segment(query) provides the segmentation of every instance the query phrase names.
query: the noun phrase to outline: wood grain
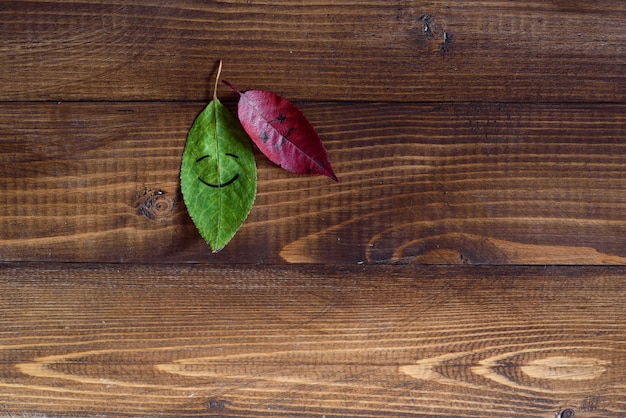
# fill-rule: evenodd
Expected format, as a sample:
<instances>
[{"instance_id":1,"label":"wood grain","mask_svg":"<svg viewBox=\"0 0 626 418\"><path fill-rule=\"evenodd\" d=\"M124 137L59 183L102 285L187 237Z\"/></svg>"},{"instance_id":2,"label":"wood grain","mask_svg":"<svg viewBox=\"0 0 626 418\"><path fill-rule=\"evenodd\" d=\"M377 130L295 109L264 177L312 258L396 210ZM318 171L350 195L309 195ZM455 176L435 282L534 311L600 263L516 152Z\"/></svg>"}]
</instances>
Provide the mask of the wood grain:
<instances>
[{"instance_id":1,"label":"wood grain","mask_svg":"<svg viewBox=\"0 0 626 418\"><path fill-rule=\"evenodd\" d=\"M37 1L0 1L0 417L462 417L579 418L626 417L626 3L618 0L471 1L371 0L173 0ZM341 182L284 173L257 152L258 194L252 212L232 242L220 254L211 254L187 215L179 190L179 167L187 130L211 95L216 62L225 60L224 77L242 89L269 89L296 102L320 133ZM235 94L221 86L219 96L233 110Z\"/></svg>"},{"instance_id":2,"label":"wood grain","mask_svg":"<svg viewBox=\"0 0 626 418\"><path fill-rule=\"evenodd\" d=\"M301 107L323 137L340 180L338 184L323 178L287 174L257 154L259 175L258 194L252 213L232 242L220 253L213 256L191 223L179 194L179 166L187 129L204 104L141 103L54 103L44 104L0 105L0 261L190 262L281 263L286 262L365 263L624 264L626 257L626 148L623 137L626 127L626 107L619 105L440 104L436 105L389 104L303 103Z\"/></svg>"},{"instance_id":3,"label":"wood grain","mask_svg":"<svg viewBox=\"0 0 626 418\"><path fill-rule=\"evenodd\" d=\"M223 416L358 417L371 416L539 417L552 418L561 408L572 407L579 417L618 417L626 415L625 268L475 267L471 268L376 266L330 268L326 266L250 267L239 266L42 264L0 264L0 395L2 416L113 416L190 417Z\"/></svg>"},{"instance_id":4,"label":"wood grain","mask_svg":"<svg viewBox=\"0 0 626 418\"><path fill-rule=\"evenodd\" d=\"M131 1L53 1L3 2L0 14L0 100L24 101L37 100L206 100L210 96L208 84L213 67L220 58L226 62L224 77L243 89L265 88L296 100L400 101L553 102L625 102L626 93L626 5L622 0L574 1L431 1L387 0L341 1L279 0L264 2L240 1Z\"/></svg>"}]
</instances>

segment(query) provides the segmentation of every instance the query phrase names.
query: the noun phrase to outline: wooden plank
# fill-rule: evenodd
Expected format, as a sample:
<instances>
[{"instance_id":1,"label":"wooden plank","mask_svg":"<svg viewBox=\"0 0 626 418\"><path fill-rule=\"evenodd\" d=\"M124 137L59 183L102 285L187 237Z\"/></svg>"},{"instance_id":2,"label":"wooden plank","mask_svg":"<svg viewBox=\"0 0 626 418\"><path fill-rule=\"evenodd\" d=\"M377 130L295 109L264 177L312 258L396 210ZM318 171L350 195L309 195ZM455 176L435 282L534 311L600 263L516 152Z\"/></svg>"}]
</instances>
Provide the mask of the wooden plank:
<instances>
[{"instance_id":1,"label":"wooden plank","mask_svg":"<svg viewBox=\"0 0 626 418\"><path fill-rule=\"evenodd\" d=\"M449 104L439 105L319 103L301 106L325 141L340 182L336 184L326 178L291 175L270 164L261 154L257 155L259 182L256 202L242 229L222 252L212 255L189 219L179 193L179 166L187 129L204 104L88 103L0 105L0 261L59 261L273 263L292 262L353 263L614 264L626 262L626 174L626 108L616 105L579 105Z\"/></svg>"},{"instance_id":2,"label":"wooden plank","mask_svg":"<svg viewBox=\"0 0 626 418\"><path fill-rule=\"evenodd\" d=\"M624 102L626 98L626 3L620 0L601 0L590 2L550 1L450 1L382 0L346 1L275 0L270 2L228 1L130 1L65 2L57 1L3 2L0 12L0 100L207 100L214 66L219 59L226 61L224 76L242 89L265 88L297 100L400 101L437 101Z\"/></svg>"},{"instance_id":3,"label":"wooden plank","mask_svg":"<svg viewBox=\"0 0 626 418\"><path fill-rule=\"evenodd\" d=\"M220 416L358 417L371 416L539 417L552 418L562 408L572 408L578 417L620 417L626 415L626 268L506 267L432 267L386 266L212 267L196 265L112 265L32 264L0 264L0 410L6 416L107 416L193 417Z\"/></svg>"}]
</instances>

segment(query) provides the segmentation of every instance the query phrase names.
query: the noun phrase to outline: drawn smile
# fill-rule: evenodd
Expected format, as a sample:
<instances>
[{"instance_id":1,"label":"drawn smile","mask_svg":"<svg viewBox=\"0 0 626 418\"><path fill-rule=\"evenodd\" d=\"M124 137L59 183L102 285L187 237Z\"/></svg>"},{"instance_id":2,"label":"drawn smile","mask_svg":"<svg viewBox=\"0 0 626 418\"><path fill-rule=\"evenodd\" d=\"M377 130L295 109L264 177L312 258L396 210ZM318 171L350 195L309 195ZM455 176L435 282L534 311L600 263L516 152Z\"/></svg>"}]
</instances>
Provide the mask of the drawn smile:
<instances>
[{"instance_id":1,"label":"drawn smile","mask_svg":"<svg viewBox=\"0 0 626 418\"><path fill-rule=\"evenodd\" d=\"M217 184L209 183L202 179L203 178L198 177L198 180L204 184L209 187L216 188L220 188L225 187L231 184L236 181L239 177L238 173L229 180L223 183Z\"/></svg>"},{"instance_id":2,"label":"drawn smile","mask_svg":"<svg viewBox=\"0 0 626 418\"><path fill-rule=\"evenodd\" d=\"M239 173L237 173L229 180L225 182L217 184L208 182L203 179L200 177L198 177L198 180L205 185L212 188L222 188L230 185L236 181L239 177ZM206 155L199 157L196 161L196 163L210 157L210 155ZM234 154L230 153L228 153L224 154L233 158L238 159L238 156Z\"/></svg>"}]
</instances>

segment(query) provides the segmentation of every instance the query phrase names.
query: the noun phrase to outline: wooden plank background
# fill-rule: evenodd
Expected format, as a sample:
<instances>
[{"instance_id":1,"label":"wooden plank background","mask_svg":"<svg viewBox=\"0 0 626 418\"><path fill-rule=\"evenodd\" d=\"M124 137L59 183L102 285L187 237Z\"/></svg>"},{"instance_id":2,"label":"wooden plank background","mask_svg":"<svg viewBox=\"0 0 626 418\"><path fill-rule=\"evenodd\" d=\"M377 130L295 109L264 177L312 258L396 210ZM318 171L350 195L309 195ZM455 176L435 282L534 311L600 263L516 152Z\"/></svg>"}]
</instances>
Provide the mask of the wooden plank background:
<instances>
[{"instance_id":1,"label":"wooden plank background","mask_svg":"<svg viewBox=\"0 0 626 418\"><path fill-rule=\"evenodd\" d=\"M277 266L187 266L26 264L3 265L3 298L13 302L3 306L0 397L14 416L25 410L36 417L52 411L66 415L133 416L345 416L443 416L476 417L529 416L554 417L556 412L575 404L579 417L622 417L626 400L626 303L615 298L626 285L624 268L575 267L511 269L507 267L425 267L418 272L410 266L343 266L332 270L323 265Z\"/></svg>"},{"instance_id":2,"label":"wooden plank background","mask_svg":"<svg viewBox=\"0 0 626 418\"><path fill-rule=\"evenodd\" d=\"M3 61L0 82L0 98L11 100L205 100L209 97L211 72L219 58L225 61L224 77L242 88L266 88L295 100L372 101L492 101L623 102L626 97L626 40L625 27L626 3L614 0L584 1L568 0L459 2L395 0L331 1L291 0L257 1L229 0L223 1L143 1L67 2L59 1L5 2L1 12Z\"/></svg>"},{"instance_id":3,"label":"wooden plank background","mask_svg":"<svg viewBox=\"0 0 626 418\"><path fill-rule=\"evenodd\" d=\"M55 1L0 2L0 417L163 416L338 416L581 417L626 416L626 314L626 3L617 0L469 1L370 0L288 1ZM210 98L216 65L224 59L223 77L242 89L265 88L295 101L320 133L340 181L284 173L257 152L258 192L252 212L229 246L213 255L194 228L180 195L179 168L187 130ZM218 94L229 108L236 110L236 94L221 86Z\"/></svg>"},{"instance_id":4,"label":"wooden plank background","mask_svg":"<svg viewBox=\"0 0 626 418\"><path fill-rule=\"evenodd\" d=\"M520 264L623 264L626 260L626 114L624 105L472 104L372 104L338 103L304 104L302 108L324 139L341 182L337 184L323 177L301 177L285 173L258 154L258 193L251 215L235 238L221 253L211 254L193 226L179 194L179 168L186 132L202 104L116 103L42 103L0 106L6 128L0 134L4 145L2 163L4 214L0 219L3 235L0 252L5 260L92 261L277 263L281 262L372 263L406 262Z\"/></svg>"}]
</instances>

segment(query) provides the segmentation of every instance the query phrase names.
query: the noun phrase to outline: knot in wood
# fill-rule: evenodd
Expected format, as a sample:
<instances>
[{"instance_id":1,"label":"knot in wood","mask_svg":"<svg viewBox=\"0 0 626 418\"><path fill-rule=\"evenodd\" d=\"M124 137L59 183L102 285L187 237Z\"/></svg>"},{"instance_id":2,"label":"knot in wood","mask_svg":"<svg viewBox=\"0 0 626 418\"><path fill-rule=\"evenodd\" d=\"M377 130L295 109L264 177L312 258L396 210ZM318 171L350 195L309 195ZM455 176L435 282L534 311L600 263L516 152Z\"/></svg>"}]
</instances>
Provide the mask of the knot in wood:
<instances>
[{"instance_id":1,"label":"knot in wood","mask_svg":"<svg viewBox=\"0 0 626 418\"><path fill-rule=\"evenodd\" d=\"M573 409L571 408L566 408L557 414L557 418L573 418L575 417L575 413Z\"/></svg>"},{"instance_id":2,"label":"knot in wood","mask_svg":"<svg viewBox=\"0 0 626 418\"><path fill-rule=\"evenodd\" d=\"M152 220L164 219L170 217L173 213L175 209L177 201L177 196L173 196L160 189L154 190L147 190L138 198L136 205L138 214L143 215Z\"/></svg>"}]
</instances>

